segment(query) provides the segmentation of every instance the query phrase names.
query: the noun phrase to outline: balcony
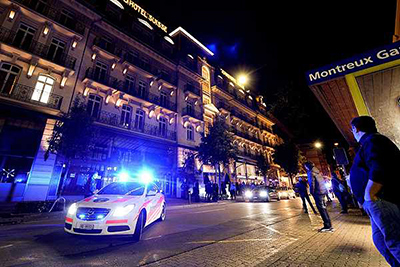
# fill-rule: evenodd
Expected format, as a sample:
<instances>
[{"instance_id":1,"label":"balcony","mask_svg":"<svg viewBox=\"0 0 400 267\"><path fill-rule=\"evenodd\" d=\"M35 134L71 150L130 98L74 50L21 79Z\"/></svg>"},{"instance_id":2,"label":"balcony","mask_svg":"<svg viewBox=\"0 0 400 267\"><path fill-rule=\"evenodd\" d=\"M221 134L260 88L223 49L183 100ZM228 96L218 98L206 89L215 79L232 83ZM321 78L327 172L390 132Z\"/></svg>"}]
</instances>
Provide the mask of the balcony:
<instances>
[{"instance_id":1,"label":"balcony","mask_svg":"<svg viewBox=\"0 0 400 267\"><path fill-rule=\"evenodd\" d=\"M176 141L176 132L154 125L143 123L139 123L132 119L129 123L121 123L121 117L116 114L104 111L101 111L98 118L96 120L101 123L128 130L134 132L162 138L174 141Z\"/></svg>"},{"instance_id":2,"label":"balcony","mask_svg":"<svg viewBox=\"0 0 400 267\"><path fill-rule=\"evenodd\" d=\"M188 92L187 91L192 93L196 95L197 96L201 96L201 92L200 94L201 90L200 89L190 84L186 84L184 88L184 92Z\"/></svg>"},{"instance_id":3,"label":"balcony","mask_svg":"<svg viewBox=\"0 0 400 267\"><path fill-rule=\"evenodd\" d=\"M198 112L193 109L188 109L187 107L182 109L182 116L190 116L199 120L202 120L202 116L203 117L201 112Z\"/></svg>"},{"instance_id":4,"label":"balcony","mask_svg":"<svg viewBox=\"0 0 400 267\"><path fill-rule=\"evenodd\" d=\"M17 32L9 30L5 28L0 28L0 42L7 44L27 52L35 55L69 69L74 70L75 66L76 60L75 58L70 56L66 53L55 53L50 50L50 46L32 40L32 41L19 42L15 37Z\"/></svg>"},{"instance_id":5,"label":"balcony","mask_svg":"<svg viewBox=\"0 0 400 267\"><path fill-rule=\"evenodd\" d=\"M174 103L164 98L161 98L160 96L150 93L148 93L148 98L147 100L153 103L165 108L176 112L177 108L177 105Z\"/></svg>"},{"instance_id":6,"label":"balcony","mask_svg":"<svg viewBox=\"0 0 400 267\"><path fill-rule=\"evenodd\" d=\"M100 37L96 37L93 44L98 47L107 52L119 58L120 54L121 54L120 50L117 49L114 43L113 43L106 41Z\"/></svg>"},{"instance_id":7,"label":"balcony","mask_svg":"<svg viewBox=\"0 0 400 267\"><path fill-rule=\"evenodd\" d=\"M258 155L254 154L250 153L252 152L246 151L239 151L237 154L237 156L243 157L250 158L254 160L257 160Z\"/></svg>"},{"instance_id":8,"label":"balcony","mask_svg":"<svg viewBox=\"0 0 400 267\"><path fill-rule=\"evenodd\" d=\"M111 76L111 75L100 72L98 69L94 68L88 68L86 72L85 77L94 81L102 84L109 87L120 90L120 89L122 86L122 82L116 78Z\"/></svg>"},{"instance_id":9,"label":"balcony","mask_svg":"<svg viewBox=\"0 0 400 267\"><path fill-rule=\"evenodd\" d=\"M39 101L32 100L32 96L35 89L32 87L20 84L16 84L9 90L6 89L7 85L3 86L2 84L0 88L3 88L0 94L1 97L5 97L32 104L40 106L47 107L54 109L60 110L61 105L62 103L63 97L52 93L50 93L46 102L43 101L45 98L44 92L41 97L43 102Z\"/></svg>"},{"instance_id":10,"label":"balcony","mask_svg":"<svg viewBox=\"0 0 400 267\"><path fill-rule=\"evenodd\" d=\"M84 36L85 29L85 25L80 22L77 18L73 18L69 17L62 13L61 8L53 8L48 4L43 3L43 1L31 0L13 0L45 16L58 23L79 34Z\"/></svg>"},{"instance_id":11,"label":"balcony","mask_svg":"<svg viewBox=\"0 0 400 267\"><path fill-rule=\"evenodd\" d=\"M246 139L254 142L260 144L264 145L264 142L258 138L254 136L252 136L247 133L240 131L235 128L232 128L231 131L236 135Z\"/></svg>"}]
</instances>

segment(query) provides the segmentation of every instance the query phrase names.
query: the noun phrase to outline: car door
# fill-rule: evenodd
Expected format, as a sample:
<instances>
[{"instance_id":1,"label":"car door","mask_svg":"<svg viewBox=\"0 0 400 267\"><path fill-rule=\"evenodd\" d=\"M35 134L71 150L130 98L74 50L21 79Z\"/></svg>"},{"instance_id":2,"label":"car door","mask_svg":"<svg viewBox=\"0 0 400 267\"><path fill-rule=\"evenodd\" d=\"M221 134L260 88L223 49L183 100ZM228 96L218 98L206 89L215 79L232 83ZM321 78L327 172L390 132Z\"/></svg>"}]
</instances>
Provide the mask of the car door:
<instances>
[{"instance_id":1,"label":"car door","mask_svg":"<svg viewBox=\"0 0 400 267\"><path fill-rule=\"evenodd\" d=\"M148 202L148 208L147 213L148 211L147 217L146 224L149 224L158 218L157 215L159 212L158 206L160 206L158 203L159 197L157 197L158 191L159 193L158 187L153 183L151 183L148 185L146 197L146 202Z\"/></svg>"}]
</instances>

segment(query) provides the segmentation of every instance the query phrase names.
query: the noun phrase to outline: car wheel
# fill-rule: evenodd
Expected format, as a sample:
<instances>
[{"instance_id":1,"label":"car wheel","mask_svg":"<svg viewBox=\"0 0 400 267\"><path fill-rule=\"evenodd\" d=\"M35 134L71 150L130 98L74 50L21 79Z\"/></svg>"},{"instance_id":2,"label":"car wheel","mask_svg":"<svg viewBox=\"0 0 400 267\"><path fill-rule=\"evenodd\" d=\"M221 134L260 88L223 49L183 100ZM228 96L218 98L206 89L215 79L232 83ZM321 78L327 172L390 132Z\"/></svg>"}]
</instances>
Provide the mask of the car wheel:
<instances>
[{"instance_id":1,"label":"car wheel","mask_svg":"<svg viewBox=\"0 0 400 267\"><path fill-rule=\"evenodd\" d=\"M136 224L135 230L133 235L133 239L136 241L140 241L145 223L145 213L142 211L140 214Z\"/></svg>"},{"instance_id":2,"label":"car wheel","mask_svg":"<svg viewBox=\"0 0 400 267\"><path fill-rule=\"evenodd\" d=\"M287 197L288 201L290 198L289 194Z\"/></svg>"},{"instance_id":3,"label":"car wheel","mask_svg":"<svg viewBox=\"0 0 400 267\"><path fill-rule=\"evenodd\" d=\"M164 203L162 207L162 211L160 216L159 221L164 221L166 218L166 204Z\"/></svg>"},{"instance_id":4,"label":"car wheel","mask_svg":"<svg viewBox=\"0 0 400 267\"><path fill-rule=\"evenodd\" d=\"M280 201L281 200L279 196L277 199L277 201Z\"/></svg>"},{"instance_id":5,"label":"car wheel","mask_svg":"<svg viewBox=\"0 0 400 267\"><path fill-rule=\"evenodd\" d=\"M270 202L270 200L271 199L267 198L266 197L265 202Z\"/></svg>"}]
</instances>

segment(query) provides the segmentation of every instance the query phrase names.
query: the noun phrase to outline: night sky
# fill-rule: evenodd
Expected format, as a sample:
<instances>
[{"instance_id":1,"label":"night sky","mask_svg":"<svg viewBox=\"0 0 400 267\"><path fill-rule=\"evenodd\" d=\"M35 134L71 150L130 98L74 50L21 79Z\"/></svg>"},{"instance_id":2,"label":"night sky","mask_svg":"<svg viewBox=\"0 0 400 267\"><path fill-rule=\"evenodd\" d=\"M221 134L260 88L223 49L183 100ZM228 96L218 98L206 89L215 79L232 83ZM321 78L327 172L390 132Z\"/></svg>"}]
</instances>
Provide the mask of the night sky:
<instances>
[{"instance_id":1,"label":"night sky","mask_svg":"<svg viewBox=\"0 0 400 267\"><path fill-rule=\"evenodd\" d=\"M152 1L141 0L137 2L150 12L158 15L160 20L169 27L169 31L181 26L216 53L215 57L224 69L234 75L240 71L251 72L251 88L265 96L266 102L274 100L274 95L279 89L289 84L298 95L298 100L305 108L307 115L300 123L304 130L297 136L298 140L311 141L318 139L327 142L339 141L344 144L344 140L327 114L306 84L305 72L348 57L391 43L395 24L396 0L376 1L341 0L331 1L235 1L231 0L207 1L168 0Z\"/></svg>"}]
</instances>

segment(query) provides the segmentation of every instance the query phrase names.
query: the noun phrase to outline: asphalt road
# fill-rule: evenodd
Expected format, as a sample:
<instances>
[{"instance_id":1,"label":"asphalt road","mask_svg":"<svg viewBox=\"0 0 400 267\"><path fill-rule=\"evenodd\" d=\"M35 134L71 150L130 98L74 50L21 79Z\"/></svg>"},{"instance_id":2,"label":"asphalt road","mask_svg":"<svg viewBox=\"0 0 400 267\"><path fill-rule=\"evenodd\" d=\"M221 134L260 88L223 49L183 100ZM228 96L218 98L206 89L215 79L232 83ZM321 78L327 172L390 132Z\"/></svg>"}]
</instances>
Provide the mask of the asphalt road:
<instances>
[{"instance_id":1,"label":"asphalt road","mask_svg":"<svg viewBox=\"0 0 400 267\"><path fill-rule=\"evenodd\" d=\"M173 263L174 258L201 249L211 248L215 243L235 245L240 249L251 249L253 240L258 244L280 244L271 247L276 251L285 247L296 240L296 236L290 233L289 229L294 229L296 221L304 215L301 211L301 202L299 198L277 202L260 203L226 202L194 208L181 208L167 211L167 219L163 222L157 222L145 229L141 242L135 242L129 237L113 237L77 236L66 234L63 229L64 222L62 218L54 220L32 222L13 226L0 226L0 266L122 266L159 265L164 262ZM204 266L201 259L196 260L198 266ZM259 233L267 233L268 237L261 237ZM217 252L222 254L231 252L230 251ZM231 241L239 238L241 242Z\"/></svg>"}]
</instances>

